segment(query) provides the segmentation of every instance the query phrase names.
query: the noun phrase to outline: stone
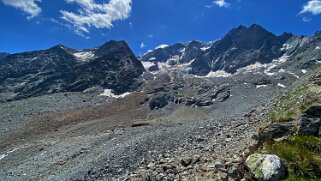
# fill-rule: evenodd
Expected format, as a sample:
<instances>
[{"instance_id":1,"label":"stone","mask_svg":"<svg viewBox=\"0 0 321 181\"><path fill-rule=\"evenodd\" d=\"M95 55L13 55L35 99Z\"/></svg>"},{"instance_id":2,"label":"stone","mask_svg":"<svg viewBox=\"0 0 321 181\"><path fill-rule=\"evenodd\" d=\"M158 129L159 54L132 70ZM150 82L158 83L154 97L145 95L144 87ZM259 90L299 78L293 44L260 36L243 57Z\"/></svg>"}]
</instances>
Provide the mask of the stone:
<instances>
[{"instance_id":1,"label":"stone","mask_svg":"<svg viewBox=\"0 0 321 181\"><path fill-rule=\"evenodd\" d=\"M258 137L259 142L260 141L264 141L269 140L283 138L281 137L287 136L291 134L295 133L295 126L290 122L281 122L279 123L272 123L270 124L266 127L260 130Z\"/></svg>"},{"instance_id":2,"label":"stone","mask_svg":"<svg viewBox=\"0 0 321 181\"><path fill-rule=\"evenodd\" d=\"M185 167L189 166L192 162L194 160L191 158L182 158L181 160L181 164Z\"/></svg>"},{"instance_id":3,"label":"stone","mask_svg":"<svg viewBox=\"0 0 321 181\"><path fill-rule=\"evenodd\" d=\"M155 163L150 163L147 165L147 169L148 167L150 169L155 167Z\"/></svg>"},{"instance_id":4,"label":"stone","mask_svg":"<svg viewBox=\"0 0 321 181\"><path fill-rule=\"evenodd\" d=\"M215 164L215 168L219 169L220 168L224 168L225 167L224 164L223 164L219 162L215 162L214 166Z\"/></svg>"},{"instance_id":5,"label":"stone","mask_svg":"<svg viewBox=\"0 0 321 181\"><path fill-rule=\"evenodd\" d=\"M284 164L281 159L277 156L276 155L262 154L252 154L248 158L247 157L246 164L251 171L259 181L274 181L278 180L283 179L286 177L286 168Z\"/></svg>"},{"instance_id":6,"label":"stone","mask_svg":"<svg viewBox=\"0 0 321 181\"><path fill-rule=\"evenodd\" d=\"M297 133L303 135L309 135L320 136L321 120L321 106L313 106L307 110L299 119L297 122L297 126L298 130Z\"/></svg>"},{"instance_id":7,"label":"stone","mask_svg":"<svg viewBox=\"0 0 321 181\"><path fill-rule=\"evenodd\" d=\"M298 134L305 135L312 135L317 136L319 135L319 131L321 126L321 118L309 116L308 115L304 115L298 120L297 124L298 130Z\"/></svg>"},{"instance_id":8,"label":"stone","mask_svg":"<svg viewBox=\"0 0 321 181\"><path fill-rule=\"evenodd\" d=\"M227 172L228 176L234 178L234 179L238 179L242 177L242 173L236 166L232 166L228 168Z\"/></svg>"}]
</instances>

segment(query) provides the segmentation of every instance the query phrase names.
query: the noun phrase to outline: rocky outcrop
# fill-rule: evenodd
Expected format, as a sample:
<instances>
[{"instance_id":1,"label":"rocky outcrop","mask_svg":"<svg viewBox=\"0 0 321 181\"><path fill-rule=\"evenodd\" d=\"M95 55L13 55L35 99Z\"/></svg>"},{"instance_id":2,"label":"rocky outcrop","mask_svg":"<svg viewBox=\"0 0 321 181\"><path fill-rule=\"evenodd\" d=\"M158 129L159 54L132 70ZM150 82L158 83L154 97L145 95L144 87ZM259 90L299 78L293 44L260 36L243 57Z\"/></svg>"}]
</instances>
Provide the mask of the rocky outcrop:
<instances>
[{"instance_id":1,"label":"rocky outcrop","mask_svg":"<svg viewBox=\"0 0 321 181\"><path fill-rule=\"evenodd\" d=\"M261 129L259 133L258 139L261 142L277 139L287 136L291 135L291 134L295 133L296 129L292 122L281 122L279 123L272 123L267 126L266 127Z\"/></svg>"},{"instance_id":2,"label":"rocky outcrop","mask_svg":"<svg viewBox=\"0 0 321 181\"><path fill-rule=\"evenodd\" d=\"M252 154L247 158L246 163L246 164L250 169L255 176L259 181L275 181L286 178L286 168L284 164L281 159L277 156L276 155L260 154Z\"/></svg>"},{"instance_id":3,"label":"rocky outcrop","mask_svg":"<svg viewBox=\"0 0 321 181\"><path fill-rule=\"evenodd\" d=\"M298 133L299 134L304 135L308 135L321 136L321 131L320 133L321 127L321 106L314 106L310 108L300 117L300 118L297 123Z\"/></svg>"},{"instance_id":4,"label":"rocky outcrop","mask_svg":"<svg viewBox=\"0 0 321 181\"><path fill-rule=\"evenodd\" d=\"M18 99L58 92L74 92L83 91L91 87L100 86L106 89L112 89L117 95L134 89L137 85L136 79L143 73L144 69L140 61L138 61L133 53L124 41L111 41L97 48L79 51L60 45L45 50L14 54L5 57L0 63L0 93L7 93L12 95L7 98L9 100Z\"/></svg>"}]
</instances>

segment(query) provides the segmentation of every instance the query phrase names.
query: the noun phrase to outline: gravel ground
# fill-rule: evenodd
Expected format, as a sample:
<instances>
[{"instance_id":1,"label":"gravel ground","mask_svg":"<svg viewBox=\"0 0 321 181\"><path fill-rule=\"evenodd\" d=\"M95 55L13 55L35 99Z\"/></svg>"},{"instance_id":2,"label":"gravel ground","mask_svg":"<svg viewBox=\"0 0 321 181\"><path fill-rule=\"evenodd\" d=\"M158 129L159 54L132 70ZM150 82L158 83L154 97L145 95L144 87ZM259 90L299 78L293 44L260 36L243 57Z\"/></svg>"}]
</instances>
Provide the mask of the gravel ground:
<instances>
[{"instance_id":1,"label":"gravel ground","mask_svg":"<svg viewBox=\"0 0 321 181\"><path fill-rule=\"evenodd\" d=\"M147 103L143 104L146 99L147 93L143 92L132 93L124 98L116 99L108 99L91 94L73 93L52 95L1 104L2 109L0 126L0 168L0 180L16 181L23 180L146 180L193 180L197 178L220 178L222 173L218 173L212 169L216 162L224 164L249 152L248 148L253 142L252 137L260 126L266 124L260 119L274 103L286 88L277 86L278 81L274 80L265 87L257 88L249 78L243 77L232 79L227 78L219 79L207 79L215 84L227 83L231 85L231 97L222 102L218 102L208 107L188 107L171 103L162 109L150 110ZM185 157L198 160L186 166L182 166L181 161ZM291 83L281 82L286 85Z\"/></svg>"}]
</instances>

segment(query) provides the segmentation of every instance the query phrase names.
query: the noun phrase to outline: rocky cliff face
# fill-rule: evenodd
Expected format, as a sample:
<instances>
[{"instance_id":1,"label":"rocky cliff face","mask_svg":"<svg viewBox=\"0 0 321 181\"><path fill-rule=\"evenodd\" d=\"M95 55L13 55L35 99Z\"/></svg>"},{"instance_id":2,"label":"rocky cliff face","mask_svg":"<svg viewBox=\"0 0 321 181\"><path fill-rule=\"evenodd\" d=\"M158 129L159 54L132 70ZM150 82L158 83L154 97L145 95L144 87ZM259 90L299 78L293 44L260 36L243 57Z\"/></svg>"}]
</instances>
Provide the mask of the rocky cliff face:
<instances>
[{"instance_id":1,"label":"rocky cliff face","mask_svg":"<svg viewBox=\"0 0 321 181\"><path fill-rule=\"evenodd\" d=\"M14 54L5 57L0 63L0 93L7 93L11 95L7 99L17 99L58 92L77 91L83 91L94 86L99 86L110 89L119 94L134 89L136 83L135 79L143 73L144 69L140 61L138 61L133 53L124 41L111 41L101 46L93 49L88 49L80 51L76 50L60 45L45 50Z\"/></svg>"}]
</instances>

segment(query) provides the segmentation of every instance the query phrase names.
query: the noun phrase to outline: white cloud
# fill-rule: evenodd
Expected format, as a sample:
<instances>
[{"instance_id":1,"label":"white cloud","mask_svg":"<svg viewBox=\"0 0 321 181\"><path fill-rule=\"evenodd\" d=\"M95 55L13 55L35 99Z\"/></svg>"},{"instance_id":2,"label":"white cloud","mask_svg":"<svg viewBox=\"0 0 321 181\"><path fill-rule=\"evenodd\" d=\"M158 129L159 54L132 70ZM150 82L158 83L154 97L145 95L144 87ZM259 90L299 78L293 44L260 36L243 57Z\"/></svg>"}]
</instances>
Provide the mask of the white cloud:
<instances>
[{"instance_id":1,"label":"white cloud","mask_svg":"<svg viewBox=\"0 0 321 181\"><path fill-rule=\"evenodd\" d=\"M113 22L119 20L123 20L128 18L131 12L132 0L110 0L109 3L98 4L93 0L64 0L68 3L75 3L79 5L78 13L71 12L63 10L60 11L62 15L61 18L69 23L73 28L76 33L83 36L83 33L89 33L89 27L102 28L107 28L109 29L113 27Z\"/></svg>"},{"instance_id":2,"label":"white cloud","mask_svg":"<svg viewBox=\"0 0 321 181\"><path fill-rule=\"evenodd\" d=\"M217 0L213 2L214 4L220 7L225 7L225 8L229 6L231 4L228 3L224 0Z\"/></svg>"},{"instance_id":3,"label":"white cloud","mask_svg":"<svg viewBox=\"0 0 321 181\"><path fill-rule=\"evenodd\" d=\"M140 47L142 50L145 46L144 42L141 42Z\"/></svg>"},{"instance_id":4,"label":"white cloud","mask_svg":"<svg viewBox=\"0 0 321 181\"><path fill-rule=\"evenodd\" d=\"M38 5L37 2L41 2L41 0L2 0L3 4L14 7L20 10L21 10L29 15L27 18L29 19L33 18L37 16L41 13L41 9Z\"/></svg>"},{"instance_id":5,"label":"white cloud","mask_svg":"<svg viewBox=\"0 0 321 181\"><path fill-rule=\"evenodd\" d=\"M311 14L316 15L321 14L321 0L311 0L305 4L299 14L309 13L313 13Z\"/></svg>"}]
</instances>

